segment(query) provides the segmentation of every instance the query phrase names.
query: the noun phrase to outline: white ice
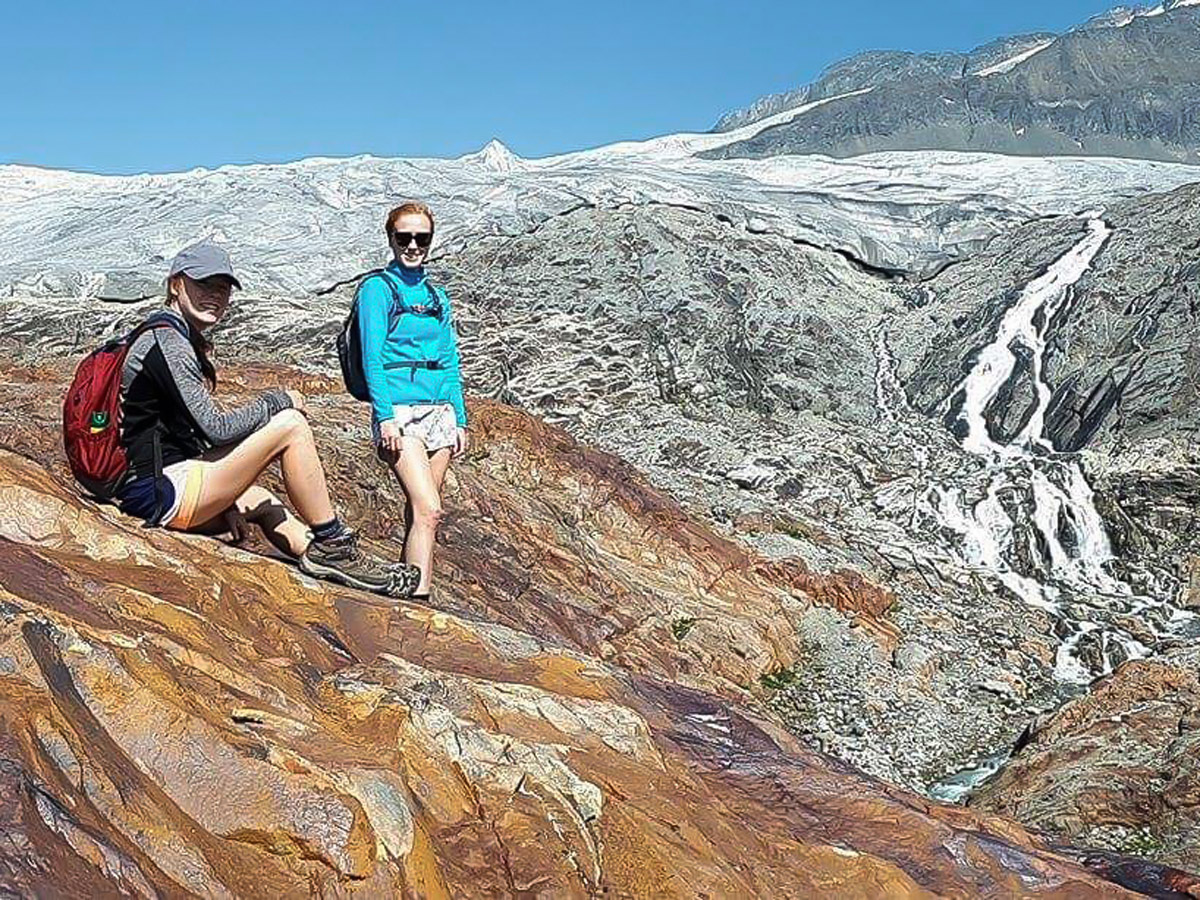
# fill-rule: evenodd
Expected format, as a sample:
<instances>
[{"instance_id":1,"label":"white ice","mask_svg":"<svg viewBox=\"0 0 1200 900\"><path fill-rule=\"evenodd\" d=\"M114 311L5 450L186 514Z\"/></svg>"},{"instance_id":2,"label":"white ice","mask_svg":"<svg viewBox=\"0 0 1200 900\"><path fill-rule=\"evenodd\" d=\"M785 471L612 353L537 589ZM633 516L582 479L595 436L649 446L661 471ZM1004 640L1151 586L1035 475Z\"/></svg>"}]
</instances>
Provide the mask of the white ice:
<instances>
[{"instance_id":1,"label":"white ice","mask_svg":"<svg viewBox=\"0 0 1200 900\"><path fill-rule=\"evenodd\" d=\"M973 73L984 77L1009 71L1021 63L1044 50L1055 42L1055 37L1038 43L1031 47L1013 56Z\"/></svg>"}]
</instances>

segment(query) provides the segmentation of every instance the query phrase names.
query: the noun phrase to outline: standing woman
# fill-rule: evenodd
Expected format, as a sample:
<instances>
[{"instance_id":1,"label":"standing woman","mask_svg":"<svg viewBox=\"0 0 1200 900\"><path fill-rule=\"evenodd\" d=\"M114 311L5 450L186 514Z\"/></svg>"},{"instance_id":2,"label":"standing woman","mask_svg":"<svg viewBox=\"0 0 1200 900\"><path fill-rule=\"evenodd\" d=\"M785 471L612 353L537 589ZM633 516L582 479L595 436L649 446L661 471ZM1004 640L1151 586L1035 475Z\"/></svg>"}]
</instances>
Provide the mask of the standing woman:
<instances>
[{"instance_id":1,"label":"standing woman","mask_svg":"<svg viewBox=\"0 0 1200 900\"><path fill-rule=\"evenodd\" d=\"M421 579L414 598L428 598L436 532L442 513L441 489L451 460L468 450L467 418L463 396L456 336L448 294L428 280L425 267L434 232L434 213L422 202L406 202L389 212L384 227L394 259L384 270L363 280L358 293L358 327L363 356L363 370L372 405L373 434L380 457L393 469L407 497L404 560L421 568Z\"/></svg>"}]
</instances>

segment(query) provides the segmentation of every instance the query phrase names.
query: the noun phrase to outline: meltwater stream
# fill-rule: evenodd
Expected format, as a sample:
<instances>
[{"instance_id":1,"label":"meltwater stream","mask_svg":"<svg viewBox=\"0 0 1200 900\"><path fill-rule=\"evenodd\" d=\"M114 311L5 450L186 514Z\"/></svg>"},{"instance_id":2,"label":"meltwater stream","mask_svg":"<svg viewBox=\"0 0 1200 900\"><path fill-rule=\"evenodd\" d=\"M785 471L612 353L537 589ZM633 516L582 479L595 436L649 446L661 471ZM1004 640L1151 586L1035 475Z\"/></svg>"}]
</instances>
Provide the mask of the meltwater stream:
<instances>
[{"instance_id":1,"label":"meltwater stream","mask_svg":"<svg viewBox=\"0 0 1200 900\"><path fill-rule=\"evenodd\" d=\"M1013 594L1053 615L1061 642L1056 659L1056 675L1066 682L1085 684L1127 659L1146 656L1150 649L1129 631L1157 635L1169 631L1184 615L1163 600L1139 595L1109 571L1114 552L1078 459L1056 452L1042 434L1051 391L1044 378L1045 331L1112 231L1101 218L1089 219L1086 236L1026 287L1002 318L994 341L983 350L961 386L963 401L958 421L964 450L985 460L990 484L983 500L969 503L958 488L936 489L938 510L943 522L962 536L966 561L996 576ZM985 414L990 404L1025 359L1034 388L1034 408L1021 432L1009 443L998 443L989 431Z\"/></svg>"}]
</instances>

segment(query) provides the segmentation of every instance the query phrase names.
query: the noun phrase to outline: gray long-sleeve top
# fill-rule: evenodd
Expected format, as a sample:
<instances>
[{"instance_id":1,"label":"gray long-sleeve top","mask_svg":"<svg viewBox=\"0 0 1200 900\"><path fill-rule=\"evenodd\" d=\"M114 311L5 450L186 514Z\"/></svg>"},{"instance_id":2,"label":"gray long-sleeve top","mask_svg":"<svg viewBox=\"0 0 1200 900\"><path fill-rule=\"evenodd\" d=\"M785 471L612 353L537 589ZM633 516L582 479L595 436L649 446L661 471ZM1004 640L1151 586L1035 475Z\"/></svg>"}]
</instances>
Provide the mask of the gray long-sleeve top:
<instances>
[{"instance_id":1,"label":"gray long-sleeve top","mask_svg":"<svg viewBox=\"0 0 1200 900\"><path fill-rule=\"evenodd\" d=\"M171 317L171 327L158 327L140 334L129 349L122 374L122 440L129 458L131 479L152 474L154 465L153 436L158 433L163 466L198 456L209 449L238 443L265 425L279 411L292 407L289 396L283 390L266 391L242 407L225 410L218 405L202 373L197 353L188 337L190 327L174 310L164 310L157 318Z\"/></svg>"}]
</instances>

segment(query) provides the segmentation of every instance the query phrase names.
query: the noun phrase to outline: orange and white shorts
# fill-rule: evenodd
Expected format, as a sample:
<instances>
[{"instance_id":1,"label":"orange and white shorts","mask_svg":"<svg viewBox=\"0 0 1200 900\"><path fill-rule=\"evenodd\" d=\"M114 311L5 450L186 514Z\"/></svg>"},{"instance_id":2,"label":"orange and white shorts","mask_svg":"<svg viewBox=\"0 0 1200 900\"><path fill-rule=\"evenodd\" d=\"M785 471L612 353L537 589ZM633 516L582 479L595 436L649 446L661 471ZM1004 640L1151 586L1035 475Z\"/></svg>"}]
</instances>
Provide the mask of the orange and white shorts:
<instances>
[{"instance_id":1,"label":"orange and white shorts","mask_svg":"<svg viewBox=\"0 0 1200 900\"><path fill-rule=\"evenodd\" d=\"M179 530L185 530L199 523L193 521L204 481L205 463L196 459L188 459L166 466L157 482L153 476L140 478L126 485L119 494L118 503L123 512L150 521L154 519L161 503L162 513L158 520L159 524Z\"/></svg>"},{"instance_id":2,"label":"orange and white shorts","mask_svg":"<svg viewBox=\"0 0 1200 900\"><path fill-rule=\"evenodd\" d=\"M166 509L161 521L164 526L180 530L185 530L198 523L193 521L203 483L205 466L203 462L194 459L179 462L163 468L163 475L171 484L174 496L170 504Z\"/></svg>"}]
</instances>

